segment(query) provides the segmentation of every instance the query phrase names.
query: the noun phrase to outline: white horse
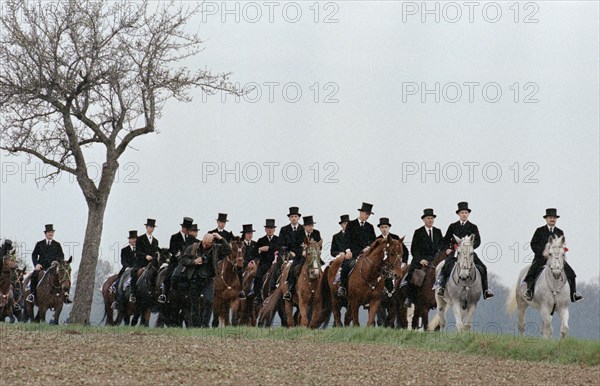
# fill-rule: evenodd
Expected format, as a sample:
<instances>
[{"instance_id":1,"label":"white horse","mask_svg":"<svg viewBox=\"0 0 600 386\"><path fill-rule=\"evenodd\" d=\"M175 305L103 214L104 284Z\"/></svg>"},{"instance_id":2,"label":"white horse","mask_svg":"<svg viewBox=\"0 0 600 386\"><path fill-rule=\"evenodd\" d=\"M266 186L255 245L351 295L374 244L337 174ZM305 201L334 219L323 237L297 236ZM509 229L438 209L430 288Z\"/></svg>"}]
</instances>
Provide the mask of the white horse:
<instances>
[{"instance_id":1,"label":"white horse","mask_svg":"<svg viewBox=\"0 0 600 386\"><path fill-rule=\"evenodd\" d=\"M470 235L461 239L454 234L455 241L459 244L457 251L457 261L447 282L444 296L440 297L438 294L439 289L436 290L437 313L433 320L429 323L428 330L435 330L439 324L440 329L444 330L446 322L446 315L448 307L452 307L455 316L457 331L467 331L471 329L472 321L478 302L482 294L481 276L474 263L474 245L475 235ZM436 266L436 275L438 276L445 263L445 261Z\"/></svg>"},{"instance_id":2,"label":"white horse","mask_svg":"<svg viewBox=\"0 0 600 386\"><path fill-rule=\"evenodd\" d=\"M528 306L539 310L542 318L542 335L546 338L552 338L552 315L556 310L561 320L561 338L565 337L568 332L569 307L570 303L570 290L564 270L565 253L564 248L565 236L551 236L542 255L548 260L543 270L536 280L534 295L531 301L526 300L524 293L525 285L523 281L531 265L526 265L521 271L516 285L512 289L506 303L507 312L512 315L518 309L518 326L520 335L524 334L525 324L525 312Z\"/></svg>"}]
</instances>

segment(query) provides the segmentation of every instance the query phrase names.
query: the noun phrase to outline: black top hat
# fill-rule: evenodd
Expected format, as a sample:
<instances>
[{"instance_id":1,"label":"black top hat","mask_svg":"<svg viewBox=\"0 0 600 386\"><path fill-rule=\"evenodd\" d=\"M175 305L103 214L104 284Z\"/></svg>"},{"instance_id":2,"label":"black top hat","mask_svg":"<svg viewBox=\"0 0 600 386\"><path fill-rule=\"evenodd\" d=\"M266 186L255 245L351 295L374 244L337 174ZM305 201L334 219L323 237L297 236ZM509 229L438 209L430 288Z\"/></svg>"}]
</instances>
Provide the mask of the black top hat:
<instances>
[{"instance_id":1,"label":"black top hat","mask_svg":"<svg viewBox=\"0 0 600 386\"><path fill-rule=\"evenodd\" d=\"M227 214L225 213L218 213L218 219L217 217L216 221L224 222L228 222L227 218Z\"/></svg>"},{"instance_id":2,"label":"black top hat","mask_svg":"<svg viewBox=\"0 0 600 386\"><path fill-rule=\"evenodd\" d=\"M183 227L189 229L191 226L193 222L193 219L189 217L184 217L183 220L182 224L179 224Z\"/></svg>"},{"instance_id":3,"label":"black top hat","mask_svg":"<svg viewBox=\"0 0 600 386\"><path fill-rule=\"evenodd\" d=\"M373 205L368 203L363 202L362 205L363 206L359 209L358 210L362 212L366 212L370 214L374 214L372 211L372 209Z\"/></svg>"},{"instance_id":4,"label":"black top hat","mask_svg":"<svg viewBox=\"0 0 600 386\"><path fill-rule=\"evenodd\" d=\"M45 228L44 233L46 232L55 231L53 227L53 224L45 224Z\"/></svg>"},{"instance_id":5,"label":"black top hat","mask_svg":"<svg viewBox=\"0 0 600 386\"><path fill-rule=\"evenodd\" d=\"M145 226L156 227L156 220L154 219L148 218L145 224L144 224Z\"/></svg>"},{"instance_id":6,"label":"black top hat","mask_svg":"<svg viewBox=\"0 0 600 386\"><path fill-rule=\"evenodd\" d=\"M301 216L301 214L299 212L299 208L297 207L290 207L289 210L288 217L292 215L296 215Z\"/></svg>"},{"instance_id":7,"label":"black top hat","mask_svg":"<svg viewBox=\"0 0 600 386\"><path fill-rule=\"evenodd\" d=\"M555 208L547 208L546 210L546 214L542 217L545 218L549 216L550 216L558 218L560 217L557 213L557 209Z\"/></svg>"},{"instance_id":8,"label":"black top hat","mask_svg":"<svg viewBox=\"0 0 600 386\"><path fill-rule=\"evenodd\" d=\"M428 208L423 210L423 215L421 217L422 220L425 217L432 216L430 217L436 218L436 215L434 214L434 210L430 208Z\"/></svg>"},{"instance_id":9,"label":"black top hat","mask_svg":"<svg viewBox=\"0 0 600 386\"><path fill-rule=\"evenodd\" d=\"M391 227L392 226L389 222L389 218L388 218L383 217L379 219L379 224L377 226L379 227L383 225L387 225Z\"/></svg>"},{"instance_id":10,"label":"black top hat","mask_svg":"<svg viewBox=\"0 0 600 386\"><path fill-rule=\"evenodd\" d=\"M313 221L313 216L304 216L303 219L303 224L304 226L308 225L312 225L317 223Z\"/></svg>"},{"instance_id":11,"label":"black top hat","mask_svg":"<svg viewBox=\"0 0 600 386\"><path fill-rule=\"evenodd\" d=\"M12 240L6 239L3 241L3 245L9 247L7 246L12 247Z\"/></svg>"},{"instance_id":12,"label":"black top hat","mask_svg":"<svg viewBox=\"0 0 600 386\"><path fill-rule=\"evenodd\" d=\"M130 230L129 233L128 239L129 237L129 239L136 238L138 237L137 230Z\"/></svg>"},{"instance_id":13,"label":"black top hat","mask_svg":"<svg viewBox=\"0 0 600 386\"><path fill-rule=\"evenodd\" d=\"M457 215L460 211L465 210L467 210L470 214L471 210L471 209L468 208L468 203L466 202L459 202L458 205L458 209L456 211Z\"/></svg>"},{"instance_id":14,"label":"black top hat","mask_svg":"<svg viewBox=\"0 0 600 386\"><path fill-rule=\"evenodd\" d=\"M349 215L347 214L345 214L340 216L340 220L339 224L346 222L349 222L350 220Z\"/></svg>"},{"instance_id":15,"label":"black top hat","mask_svg":"<svg viewBox=\"0 0 600 386\"><path fill-rule=\"evenodd\" d=\"M245 224L243 225L243 229L240 233L244 234L245 233L255 232L255 231L252 224Z\"/></svg>"},{"instance_id":16,"label":"black top hat","mask_svg":"<svg viewBox=\"0 0 600 386\"><path fill-rule=\"evenodd\" d=\"M191 224L190 229L189 227L189 231L196 231L197 233L198 229L198 225L196 224Z\"/></svg>"},{"instance_id":17,"label":"black top hat","mask_svg":"<svg viewBox=\"0 0 600 386\"><path fill-rule=\"evenodd\" d=\"M276 228L275 221L274 219L266 219L265 226L267 228Z\"/></svg>"}]
</instances>

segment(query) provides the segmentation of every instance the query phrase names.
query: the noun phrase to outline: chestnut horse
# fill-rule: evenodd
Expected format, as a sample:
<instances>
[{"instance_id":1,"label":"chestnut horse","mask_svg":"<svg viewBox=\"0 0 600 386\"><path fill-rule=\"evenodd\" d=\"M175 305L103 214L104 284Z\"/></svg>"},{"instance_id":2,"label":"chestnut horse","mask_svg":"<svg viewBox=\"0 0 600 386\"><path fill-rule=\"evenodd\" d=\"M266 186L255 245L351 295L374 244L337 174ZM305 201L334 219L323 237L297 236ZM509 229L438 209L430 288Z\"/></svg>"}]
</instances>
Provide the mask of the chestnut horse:
<instances>
[{"instance_id":1,"label":"chestnut horse","mask_svg":"<svg viewBox=\"0 0 600 386\"><path fill-rule=\"evenodd\" d=\"M14 312L14 307L15 301L13 291L13 287L11 283L11 271L17 268L16 255L5 255L2 259L2 264L0 274L0 321L4 322L6 317L10 318L11 322L15 321Z\"/></svg>"},{"instance_id":2,"label":"chestnut horse","mask_svg":"<svg viewBox=\"0 0 600 386\"><path fill-rule=\"evenodd\" d=\"M230 325L230 309L233 318L234 324L237 324L237 314L240 304L239 293L241 290L241 284L238 277L237 270L242 268L245 254L246 244L238 237L234 237L231 243L232 249L232 253L227 257L218 263L218 273L215 277L214 282L214 296L212 305L213 311L213 318L218 320L218 324L226 326Z\"/></svg>"},{"instance_id":3,"label":"chestnut horse","mask_svg":"<svg viewBox=\"0 0 600 386\"><path fill-rule=\"evenodd\" d=\"M119 275L115 274L109 276L105 281L102 286L101 291L104 303L104 308L105 312L104 317L107 325L112 326L119 324L115 318L113 309L113 305L116 301L116 293L110 290Z\"/></svg>"},{"instance_id":4,"label":"chestnut horse","mask_svg":"<svg viewBox=\"0 0 600 386\"><path fill-rule=\"evenodd\" d=\"M54 316L50 324L58 324L64 301L70 290L71 284L71 269L72 255L67 261L61 260L52 262L50 268L46 271L41 270L38 274L41 276L37 286L37 294L34 303L26 302L26 309L27 313L31 318L34 314L34 305L38 306L38 311L33 321L38 322L46 320L46 313L48 309L54 309ZM31 289L25 290L25 298L31 293ZM30 281L30 275L26 280Z\"/></svg>"},{"instance_id":5,"label":"chestnut horse","mask_svg":"<svg viewBox=\"0 0 600 386\"><path fill-rule=\"evenodd\" d=\"M308 327L309 323L309 313L313 308L318 297L318 292L320 281L322 277L320 258L322 245L322 241L318 242L311 240L305 239L303 246L303 256L304 262L300 267L300 271L298 275L297 288L291 301L286 301L285 305L288 327L292 327L295 325L293 311L294 305L297 305L299 310L299 318L298 323L304 327ZM287 291L287 283L283 283L282 291ZM289 275L291 267L287 271L288 276Z\"/></svg>"},{"instance_id":6,"label":"chestnut horse","mask_svg":"<svg viewBox=\"0 0 600 386\"><path fill-rule=\"evenodd\" d=\"M349 278L348 293L348 302L353 326L360 327L359 318L359 309L361 305L369 304L368 317L368 326L375 326L375 319L381 300L384 284L384 276L388 270L392 270L401 259L403 254L402 242L404 238L398 240L388 239L390 240L377 239L366 254L361 255L357 260L356 265Z\"/></svg>"}]
</instances>

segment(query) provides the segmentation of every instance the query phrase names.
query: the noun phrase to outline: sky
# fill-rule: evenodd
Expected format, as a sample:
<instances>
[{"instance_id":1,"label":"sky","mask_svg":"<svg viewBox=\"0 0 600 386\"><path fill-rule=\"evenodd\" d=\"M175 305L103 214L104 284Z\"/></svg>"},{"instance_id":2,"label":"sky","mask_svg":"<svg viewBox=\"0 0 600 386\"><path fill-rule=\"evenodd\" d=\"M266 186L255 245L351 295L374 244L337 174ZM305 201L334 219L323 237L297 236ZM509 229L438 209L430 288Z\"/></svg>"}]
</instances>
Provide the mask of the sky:
<instances>
[{"instance_id":1,"label":"sky","mask_svg":"<svg viewBox=\"0 0 600 386\"><path fill-rule=\"evenodd\" d=\"M470 220L479 227L483 243L476 252L504 284L513 285L522 266L533 257L528 244L536 228L543 225L545 208L557 207L569 250L566 257L582 281L592 281L600 276L599 241L599 11L597 1L475 2L473 8L460 2L413 2L388 1L306 2L207 2L187 27L205 39L204 51L182 64L190 67L232 73L231 80L253 90L238 100L230 95L203 96L200 90L192 91L193 102L166 102L157 132L137 139L121 160L118 179L113 188L105 217L100 256L119 268L118 250L125 245L130 228L142 232L146 217L158 220L155 235L162 246L167 246L170 235L178 231L183 216L193 217L203 233L215 227L217 212L229 213L228 228L239 234L242 224L252 223L261 238L265 218L275 218L279 228L286 224L289 206L298 206L302 215L312 215L327 244L339 229L339 215L348 214L355 219L362 202L374 204L370 222L376 225L380 217L389 217L393 231L410 241L424 208L435 208L436 224L444 233L451 222L457 221L457 202L466 200L472 209ZM88 209L75 179L63 173L56 184L35 183L47 168L39 162L1 153L0 237L18 241L28 261L35 242L43 238L44 224L54 223L55 237L79 265Z\"/></svg>"}]
</instances>

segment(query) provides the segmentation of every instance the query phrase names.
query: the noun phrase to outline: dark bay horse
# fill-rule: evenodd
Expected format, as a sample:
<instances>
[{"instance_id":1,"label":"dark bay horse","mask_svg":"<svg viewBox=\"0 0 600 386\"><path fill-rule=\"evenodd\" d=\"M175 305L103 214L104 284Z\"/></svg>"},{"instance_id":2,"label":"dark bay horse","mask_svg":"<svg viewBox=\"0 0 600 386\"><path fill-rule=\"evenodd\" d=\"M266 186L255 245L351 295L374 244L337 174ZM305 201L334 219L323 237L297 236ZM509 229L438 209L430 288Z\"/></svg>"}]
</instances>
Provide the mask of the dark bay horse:
<instances>
[{"instance_id":1,"label":"dark bay horse","mask_svg":"<svg viewBox=\"0 0 600 386\"><path fill-rule=\"evenodd\" d=\"M411 328L414 330L422 327L427 330L429 322L429 311L436 308L435 290L433 289L436 279L436 268L438 264L445 260L446 256L445 251L443 250L437 254L432 263L429 264L421 268L426 273L421 286L416 289L415 293L413 317L411 323Z\"/></svg>"},{"instance_id":2,"label":"dark bay horse","mask_svg":"<svg viewBox=\"0 0 600 386\"><path fill-rule=\"evenodd\" d=\"M244 299L240 299L240 305L238 315L238 325L256 326L256 307L254 303L255 295L253 296L248 296ZM249 264L244 271L242 278L243 281L242 286L243 291L247 294L250 292L250 288L255 277L258 265L255 261Z\"/></svg>"},{"instance_id":3,"label":"dark bay horse","mask_svg":"<svg viewBox=\"0 0 600 386\"><path fill-rule=\"evenodd\" d=\"M115 314L113 310L113 305L116 301L116 294L110 290L113 285L117 279L119 275L115 274L109 276L105 281L102 286L101 291L103 297L105 314L104 317L107 325L111 326L115 325L120 324L120 320L118 318L118 312L117 314L117 318L115 318Z\"/></svg>"},{"instance_id":4,"label":"dark bay horse","mask_svg":"<svg viewBox=\"0 0 600 386\"><path fill-rule=\"evenodd\" d=\"M275 312L277 312L281 320L281 326L288 326L286 311L282 299L284 293L282 286L286 288L285 281L287 277L286 269L291 263L290 252L286 250L281 253L277 252L274 263L270 267L263 279L263 282L261 290L264 301L257 307L258 325L261 327L268 327L272 326Z\"/></svg>"},{"instance_id":5,"label":"dark bay horse","mask_svg":"<svg viewBox=\"0 0 600 386\"><path fill-rule=\"evenodd\" d=\"M37 295L35 299L34 304L27 302L26 305L27 314L31 317L34 313L34 305L38 306L38 311L34 319L35 322L45 321L47 310L54 309L54 316L49 324L58 324L64 301L70 290L71 284L71 268L72 256L66 261L62 260L54 261L48 270L38 272L41 276L37 288ZM30 290L26 290L25 296L32 292Z\"/></svg>"},{"instance_id":6,"label":"dark bay horse","mask_svg":"<svg viewBox=\"0 0 600 386\"><path fill-rule=\"evenodd\" d=\"M232 253L227 257L218 263L218 271L214 281L214 294L212 306L213 308L213 318L217 319L219 324L227 326L230 324L230 310L235 324L237 324L237 314L240 304L239 293L241 290L241 284L238 277L237 270L242 268L245 254L246 244L238 237L234 237L231 244L232 248Z\"/></svg>"},{"instance_id":7,"label":"dark bay horse","mask_svg":"<svg viewBox=\"0 0 600 386\"><path fill-rule=\"evenodd\" d=\"M137 290L135 308L141 317L141 323L148 328L151 314L158 306L157 295L157 279L160 265L171 257L168 248L161 248L154 257L146 266L138 270Z\"/></svg>"},{"instance_id":8,"label":"dark bay horse","mask_svg":"<svg viewBox=\"0 0 600 386\"><path fill-rule=\"evenodd\" d=\"M0 276L0 321L4 322L6 317L10 318L11 323L15 321L14 310L14 306L15 302L13 288L11 280L12 271L17 268L17 263L15 255L3 255Z\"/></svg>"},{"instance_id":9,"label":"dark bay horse","mask_svg":"<svg viewBox=\"0 0 600 386\"><path fill-rule=\"evenodd\" d=\"M377 313L377 322L379 326L395 328L407 328L408 322L406 309L403 304L404 300L400 286L402 279L408 270L409 266L399 261L393 269L387 270L384 274L384 286L382 296L382 300Z\"/></svg>"}]
</instances>

